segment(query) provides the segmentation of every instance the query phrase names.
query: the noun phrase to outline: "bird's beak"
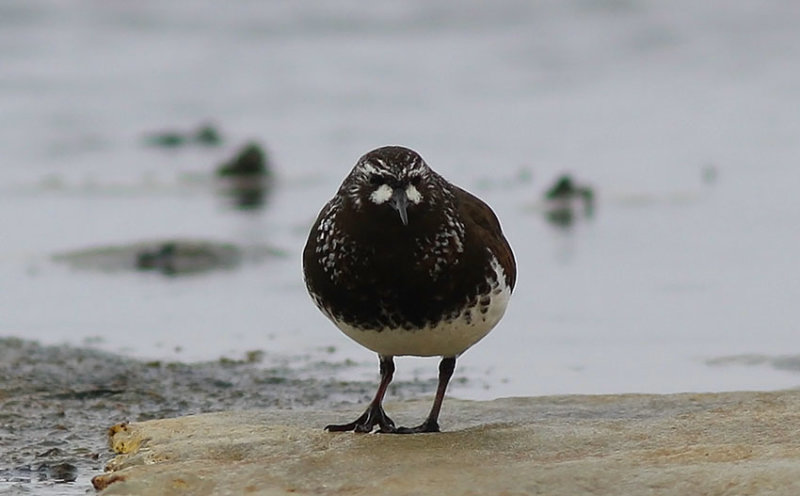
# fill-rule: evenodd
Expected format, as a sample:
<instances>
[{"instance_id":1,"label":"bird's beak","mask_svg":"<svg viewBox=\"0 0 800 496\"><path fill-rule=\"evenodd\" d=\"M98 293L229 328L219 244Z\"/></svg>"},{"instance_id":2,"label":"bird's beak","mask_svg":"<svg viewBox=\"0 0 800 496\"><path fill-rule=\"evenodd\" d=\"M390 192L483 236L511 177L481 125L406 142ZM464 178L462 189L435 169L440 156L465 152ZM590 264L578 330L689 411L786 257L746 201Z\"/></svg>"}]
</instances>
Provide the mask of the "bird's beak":
<instances>
[{"instance_id":1,"label":"bird's beak","mask_svg":"<svg viewBox=\"0 0 800 496\"><path fill-rule=\"evenodd\" d=\"M399 188L395 188L389 201L390 205L399 213L403 225L408 225L407 209L408 203L408 198L405 189Z\"/></svg>"}]
</instances>

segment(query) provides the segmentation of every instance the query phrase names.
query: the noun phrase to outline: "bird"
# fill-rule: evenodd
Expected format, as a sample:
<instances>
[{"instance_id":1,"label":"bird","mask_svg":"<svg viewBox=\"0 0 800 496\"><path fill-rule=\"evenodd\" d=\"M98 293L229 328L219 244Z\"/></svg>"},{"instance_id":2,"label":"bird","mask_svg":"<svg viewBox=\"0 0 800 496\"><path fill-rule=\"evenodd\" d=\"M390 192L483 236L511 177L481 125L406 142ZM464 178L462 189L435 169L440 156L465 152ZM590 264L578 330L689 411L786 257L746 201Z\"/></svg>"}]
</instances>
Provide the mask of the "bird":
<instances>
[{"instance_id":1,"label":"bird","mask_svg":"<svg viewBox=\"0 0 800 496\"><path fill-rule=\"evenodd\" d=\"M346 336L379 355L380 382L374 397L362 415L351 423L326 425L326 431L373 432L403 434L440 432L438 418L447 388L459 356L489 333L503 317L516 282L516 260L496 215L486 203L437 174L417 152L402 146L382 146L360 157L331 200L324 205L310 231L303 253L303 276L308 291L314 303ZM414 427L397 426L383 409L383 401L395 370L395 356L440 357L437 391L429 414L421 424Z\"/></svg>"}]
</instances>

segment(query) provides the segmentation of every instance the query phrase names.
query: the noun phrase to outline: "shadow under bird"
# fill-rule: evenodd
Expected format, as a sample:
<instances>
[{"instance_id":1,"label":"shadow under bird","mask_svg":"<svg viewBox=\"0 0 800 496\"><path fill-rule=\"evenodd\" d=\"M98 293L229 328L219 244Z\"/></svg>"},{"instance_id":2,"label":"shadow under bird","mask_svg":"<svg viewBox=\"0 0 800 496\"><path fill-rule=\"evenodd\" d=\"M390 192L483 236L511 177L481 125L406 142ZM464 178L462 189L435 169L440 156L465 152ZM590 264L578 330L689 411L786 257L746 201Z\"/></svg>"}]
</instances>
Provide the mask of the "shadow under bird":
<instances>
[{"instance_id":1,"label":"shadow under bird","mask_svg":"<svg viewBox=\"0 0 800 496\"><path fill-rule=\"evenodd\" d=\"M456 358L486 335L500 321L507 307L516 280L516 265L512 251L491 208L472 194L450 183L431 169L418 153L400 146L387 146L371 151L360 158L335 195L323 208L311 230L303 254L303 270L308 291L318 308L346 335L379 355L381 380L375 396L364 413L352 423L326 426L329 431L371 432L377 426L382 433L439 432L438 418L447 386L455 368ZM399 427L385 414L382 403L395 369L393 356L440 356L438 387L433 405L426 420L416 427Z\"/></svg>"}]
</instances>

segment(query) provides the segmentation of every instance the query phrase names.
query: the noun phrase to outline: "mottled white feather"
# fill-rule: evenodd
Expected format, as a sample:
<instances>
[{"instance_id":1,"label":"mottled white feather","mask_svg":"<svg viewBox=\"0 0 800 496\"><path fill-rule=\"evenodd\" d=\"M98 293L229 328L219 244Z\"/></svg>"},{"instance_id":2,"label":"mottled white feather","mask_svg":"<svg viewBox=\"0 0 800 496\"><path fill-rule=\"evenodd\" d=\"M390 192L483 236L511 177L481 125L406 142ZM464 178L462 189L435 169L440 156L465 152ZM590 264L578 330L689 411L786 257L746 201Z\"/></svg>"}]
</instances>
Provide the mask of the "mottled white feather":
<instances>
[{"instance_id":1,"label":"mottled white feather","mask_svg":"<svg viewBox=\"0 0 800 496\"><path fill-rule=\"evenodd\" d=\"M407 186L405 191L408 201L413 204L418 205L422 200L422 196L418 189L414 185L410 185Z\"/></svg>"},{"instance_id":2,"label":"mottled white feather","mask_svg":"<svg viewBox=\"0 0 800 496\"><path fill-rule=\"evenodd\" d=\"M379 330L356 327L329 315L339 329L352 339L363 346L383 356L436 356L453 357L461 354L488 334L502 318L510 300L511 288L507 283L506 274L496 257L492 256L491 265L494 276L491 281L489 293L478 296L479 304L467 308L454 319L446 320L418 329L393 328L385 327Z\"/></svg>"},{"instance_id":3,"label":"mottled white feather","mask_svg":"<svg viewBox=\"0 0 800 496\"><path fill-rule=\"evenodd\" d=\"M385 184L382 184L375 190L371 193L369 197L371 201L378 205L385 203L392 197L393 191L391 187Z\"/></svg>"}]
</instances>

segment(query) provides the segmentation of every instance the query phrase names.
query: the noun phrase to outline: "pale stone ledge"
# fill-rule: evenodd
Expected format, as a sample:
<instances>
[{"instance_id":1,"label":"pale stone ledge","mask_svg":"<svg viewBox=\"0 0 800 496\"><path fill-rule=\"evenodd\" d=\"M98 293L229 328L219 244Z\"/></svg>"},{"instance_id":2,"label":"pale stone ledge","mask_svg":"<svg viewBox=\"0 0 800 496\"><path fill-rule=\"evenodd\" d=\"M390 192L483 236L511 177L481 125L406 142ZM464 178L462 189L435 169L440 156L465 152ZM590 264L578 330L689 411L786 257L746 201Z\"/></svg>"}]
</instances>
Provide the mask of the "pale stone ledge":
<instances>
[{"instance_id":1,"label":"pale stone ledge","mask_svg":"<svg viewBox=\"0 0 800 496\"><path fill-rule=\"evenodd\" d=\"M337 412L275 411L224 412L114 426L110 433L111 446L119 455L108 464L109 472L94 478L103 495L317 494L326 495L528 495L800 495L800 391L762 393L583 396L514 398L483 402L447 400L440 420L445 433L417 435L371 435L323 432L325 423L348 421L360 414L361 405ZM399 424L414 424L424 418L429 401L389 403L386 411Z\"/></svg>"}]
</instances>

